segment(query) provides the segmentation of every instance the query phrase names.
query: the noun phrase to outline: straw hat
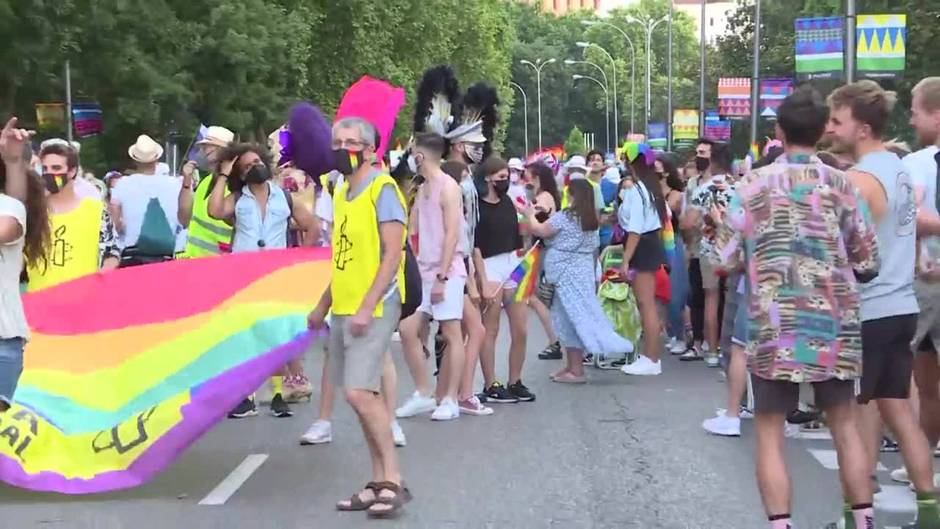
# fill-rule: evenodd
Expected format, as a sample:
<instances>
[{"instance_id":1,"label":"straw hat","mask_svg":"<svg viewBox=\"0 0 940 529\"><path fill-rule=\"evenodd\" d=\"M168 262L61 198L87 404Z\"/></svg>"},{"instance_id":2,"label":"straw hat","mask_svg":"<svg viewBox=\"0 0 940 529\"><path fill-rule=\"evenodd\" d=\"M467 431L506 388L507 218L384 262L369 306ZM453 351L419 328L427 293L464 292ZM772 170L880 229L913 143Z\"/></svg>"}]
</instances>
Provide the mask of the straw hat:
<instances>
[{"instance_id":1,"label":"straw hat","mask_svg":"<svg viewBox=\"0 0 940 529\"><path fill-rule=\"evenodd\" d=\"M132 160L143 164L155 162L161 158L163 154L163 147L147 135L140 135L135 144L128 148L128 154Z\"/></svg>"},{"instance_id":2,"label":"straw hat","mask_svg":"<svg viewBox=\"0 0 940 529\"><path fill-rule=\"evenodd\" d=\"M196 143L196 145L213 145L224 148L234 141L235 137L234 133L225 127L217 126L210 126L207 130L205 137Z\"/></svg>"}]
</instances>

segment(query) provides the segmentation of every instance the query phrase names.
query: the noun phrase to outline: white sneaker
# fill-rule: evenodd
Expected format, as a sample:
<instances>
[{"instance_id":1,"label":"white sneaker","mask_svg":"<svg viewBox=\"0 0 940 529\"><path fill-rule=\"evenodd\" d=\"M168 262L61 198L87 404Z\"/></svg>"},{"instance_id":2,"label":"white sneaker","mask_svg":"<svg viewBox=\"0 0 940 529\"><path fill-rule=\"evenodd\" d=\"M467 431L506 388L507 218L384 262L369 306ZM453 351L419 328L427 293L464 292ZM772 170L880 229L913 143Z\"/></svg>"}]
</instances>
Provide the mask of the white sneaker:
<instances>
[{"instance_id":1,"label":"white sneaker","mask_svg":"<svg viewBox=\"0 0 940 529\"><path fill-rule=\"evenodd\" d=\"M329 421L321 420L316 420L310 427L300 438L300 445L313 445L330 443L332 440L332 433L331 424Z\"/></svg>"},{"instance_id":2,"label":"white sneaker","mask_svg":"<svg viewBox=\"0 0 940 529\"><path fill-rule=\"evenodd\" d=\"M673 337L669 347L670 354L675 355L679 355L684 353L687 349L686 343Z\"/></svg>"},{"instance_id":3,"label":"white sneaker","mask_svg":"<svg viewBox=\"0 0 940 529\"><path fill-rule=\"evenodd\" d=\"M435 399L431 396L425 397L421 395L418 391L415 391L405 404L397 409L395 413L397 418L407 418L422 414L429 413L435 410L437 406Z\"/></svg>"},{"instance_id":4,"label":"white sneaker","mask_svg":"<svg viewBox=\"0 0 940 529\"><path fill-rule=\"evenodd\" d=\"M740 418L736 417L729 417L723 414L703 421L702 426L706 431L712 434L722 436L730 436L737 437L741 435L740 426Z\"/></svg>"},{"instance_id":5,"label":"white sneaker","mask_svg":"<svg viewBox=\"0 0 940 529\"><path fill-rule=\"evenodd\" d=\"M754 418L753 412L747 407L741 406L739 409L739 415L738 417L742 420L750 420ZM727 410L724 408L718 408L716 411L716 416L720 416L725 415Z\"/></svg>"},{"instance_id":6,"label":"white sneaker","mask_svg":"<svg viewBox=\"0 0 940 529\"><path fill-rule=\"evenodd\" d=\"M712 368L716 368L720 367L720 356L716 354L707 354L704 358L704 362L707 367Z\"/></svg>"},{"instance_id":7,"label":"white sneaker","mask_svg":"<svg viewBox=\"0 0 940 529\"><path fill-rule=\"evenodd\" d=\"M453 398L445 397L431 415L431 420L438 421L444 421L456 419L460 416L460 411L457 403Z\"/></svg>"},{"instance_id":8,"label":"white sneaker","mask_svg":"<svg viewBox=\"0 0 940 529\"><path fill-rule=\"evenodd\" d=\"M391 429L394 441L395 446L400 447L406 446L407 442L405 435L400 425L397 420L393 420L391 425Z\"/></svg>"},{"instance_id":9,"label":"white sneaker","mask_svg":"<svg viewBox=\"0 0 940 529\"><path fill-rule=\"evenodd\" d=\"M906 468L903 466L890 472L890 477L893 481L906 484L911 482Z\"/></svg>"},{"instance_id":10,"label":"white sneaker","mask_svg":"<svg viewBox=\"0 0 940 529\"><path fill-rule=\"evenodd\" d=\"M628 375L645 376L651 376L660 375L662 372L661 361L654 362L644 355L639 355L637 360L631 364L624 365L621 369L622 372Z\"/></svg>"}]
</instances>

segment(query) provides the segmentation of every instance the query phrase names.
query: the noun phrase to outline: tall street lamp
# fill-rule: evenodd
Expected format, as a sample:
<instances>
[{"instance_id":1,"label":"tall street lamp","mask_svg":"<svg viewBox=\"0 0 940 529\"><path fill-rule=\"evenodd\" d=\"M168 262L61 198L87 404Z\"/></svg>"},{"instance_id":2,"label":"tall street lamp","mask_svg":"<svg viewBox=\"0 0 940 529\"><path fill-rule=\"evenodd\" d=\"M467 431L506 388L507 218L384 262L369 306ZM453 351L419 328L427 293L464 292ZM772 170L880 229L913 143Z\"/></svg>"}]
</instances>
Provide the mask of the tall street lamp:
<instances>
[{"instance_id":1,"label":"tall street lamp","mask_svg":"<svg viewBox=\"0 0 940 529\"><path fill-rule=\"evenodd\" d=\"M541 97L540 78L542 69L548 65L556 62L556 58L551 58L543 62L541 59L536 59L535 63L524 59L519 61L521 64L530 66L535 69L537 76L537 95L538 117L538 140L539 150L542 151L542 120Z\"/></svg>"},{"instance_id":2,"label":"tall street lamp","mask_svg":"<svg viewBox=\"0 0 940 529\"><path fill-rule=\"evenodd\" d=\"M649 124L651 117L651 43L652 33L657 25L670 19L668 15L656 20L648 20L644 22L634 17L630 16L626 18L627 22L639 24L645 28L646 32L647 68L646 108L646 134L649 135Z\"/></svg>"},{"instance_id":3,"label":"tall street lamp","mask_svg":"<svg viewBox=\"0 0 940 529\"><path fill-rule=\"evenodd\" d=\"M593 77L580 75L572 75L573 80L578 81L576 80L584 79L592 81L598 85L605 92L606 120L606 130L607 152L611 152L610 133L610 113L609 92L606 86L597 79Z\"/></svg>"},{"instance_id":4,"label":"tall street lamp","mask_svg":"<svg viewBox=\"0 0 940 529\"><path fill-rule=\"evenodd\" d=\"M524 138L525 152L527 156L529 154L528 129L527 101L527 97L526 93L522 87L518 84L514 82L510 81L509 85L516 89L522 94L524 106Z\"/></svg>"},{"instance_id":5,"label":"tall street lamp","mask_svg":"<svg viewBox=\"0 0 940 529\"><path fill-rule=\"evenodd\" d=\"M594 43L586 42L577 42L576 46L583 48L585 54L589 46L597 49L604 53L611 62L612 66L612 83L614 103L614 112L615 120L614 118L615 139L619 137L619 131L617 127L617 90L616 63L611 54L604 48Z\"/></svg>"},{"instance_id":6,"label":"tall street lamp","mask_svg":"<svg viewBox=\"0 0 940 529\"><path fill-rule=\"evenodd\" d=\"M631 102L630 131L631 133L635 132L634 127L635 99L635 71L636 51L631 38L623 29L613 24L606 22L594 20L583 20L582 25L589 26L601 25L612 28L619 32L625 39L630 48L632 56L631 67ZM618 131L618 115L616 109L616 95L615 97L615 118L614 123L615 131Z\"/></svg>"}]
</instances>

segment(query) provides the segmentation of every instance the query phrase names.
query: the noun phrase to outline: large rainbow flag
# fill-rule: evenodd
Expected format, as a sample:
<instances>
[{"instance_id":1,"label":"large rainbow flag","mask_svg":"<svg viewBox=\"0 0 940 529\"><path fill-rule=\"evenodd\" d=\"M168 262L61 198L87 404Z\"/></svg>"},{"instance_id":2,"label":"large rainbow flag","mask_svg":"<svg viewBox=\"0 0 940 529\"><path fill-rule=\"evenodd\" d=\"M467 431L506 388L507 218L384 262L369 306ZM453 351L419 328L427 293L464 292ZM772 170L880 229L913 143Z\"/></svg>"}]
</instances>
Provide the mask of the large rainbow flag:
<instances>
[{"instance_id":1,"label":"large rainbow flag","mask_svg":"<svg viewBox=\"0 0 940 529\"><path fill-rule=\"evenodd\" d=\"M306 328L306 315L329 283L330 255L327 249L292 249L177 261L97 274L25 296L24 301L33 336L25 351L25 367L10 410L0 416L0 480L17 487L70 494L95 493L138 486L152 478L288 361L304 352L314 338Z\"/></svg>"}]
</instances>

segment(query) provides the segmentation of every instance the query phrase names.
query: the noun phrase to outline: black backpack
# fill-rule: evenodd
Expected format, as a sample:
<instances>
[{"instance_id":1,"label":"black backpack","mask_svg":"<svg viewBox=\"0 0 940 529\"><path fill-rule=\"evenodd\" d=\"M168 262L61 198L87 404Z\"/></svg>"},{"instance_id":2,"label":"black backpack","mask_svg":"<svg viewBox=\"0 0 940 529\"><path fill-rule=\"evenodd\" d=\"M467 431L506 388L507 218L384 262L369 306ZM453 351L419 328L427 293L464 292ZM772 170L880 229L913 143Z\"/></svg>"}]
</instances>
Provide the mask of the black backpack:
<instances>
[{"instance_id":1,"label":"black backpack","mask_svg":"<svg viewBox=\"0 0 940 529\"><path fill-rule=\"evenodd\" d=\"M414 254L411 248L410 243L406 242L404 249L404 266L405 296L402 302L400 320L404 320L414 314L421 304L423 294L422 287L422 280L417 262Z\"/></svg>"}]
</instances>

